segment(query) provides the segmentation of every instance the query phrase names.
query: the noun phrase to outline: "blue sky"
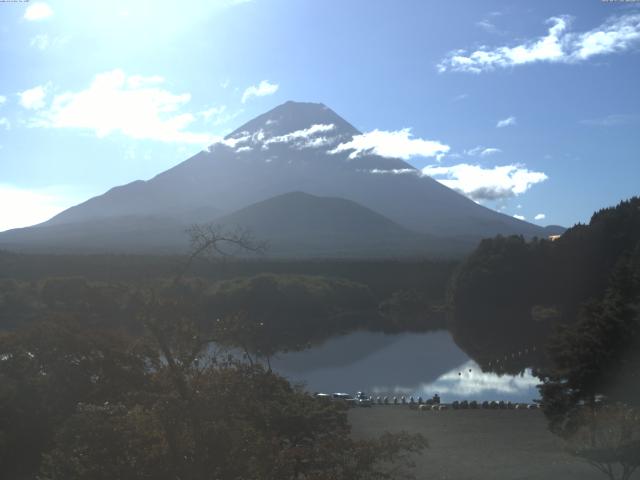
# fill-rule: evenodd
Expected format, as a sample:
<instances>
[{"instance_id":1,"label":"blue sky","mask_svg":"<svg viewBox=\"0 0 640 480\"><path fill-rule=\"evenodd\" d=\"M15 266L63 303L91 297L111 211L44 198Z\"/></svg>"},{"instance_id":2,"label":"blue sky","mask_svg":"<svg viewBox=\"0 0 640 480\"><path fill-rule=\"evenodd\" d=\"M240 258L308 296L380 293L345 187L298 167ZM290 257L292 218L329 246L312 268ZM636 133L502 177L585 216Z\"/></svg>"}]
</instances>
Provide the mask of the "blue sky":
<instances>
[{"instance_id":1,"label":"blue sky","mask_svg":"<svg viewBox=\"0 0 640 480\"><path fill-rule=\"evenodd\" d=\"M357 1L225 0L180 2L140 0L136 1L0 3L0 56L2 68L0 87L0 230L41 222L61 210L119 184L149 178L191 156L246 121L287 100L323 102L366 134L360 140L366 148L406 158L415 166L488 207L538 223L571 225L588 219L595 210L640 193L640 3L593 0L477 1Z\"/></svg>"}]
</instances>

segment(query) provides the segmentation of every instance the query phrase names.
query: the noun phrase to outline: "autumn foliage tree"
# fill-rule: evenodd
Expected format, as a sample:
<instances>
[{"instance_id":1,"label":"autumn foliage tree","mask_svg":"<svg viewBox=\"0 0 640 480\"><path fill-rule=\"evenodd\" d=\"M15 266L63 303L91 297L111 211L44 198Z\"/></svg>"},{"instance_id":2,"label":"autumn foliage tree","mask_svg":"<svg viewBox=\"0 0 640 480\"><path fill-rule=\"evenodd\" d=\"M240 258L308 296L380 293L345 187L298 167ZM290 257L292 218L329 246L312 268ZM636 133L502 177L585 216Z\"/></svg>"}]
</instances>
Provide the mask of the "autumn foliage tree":
<instances>
[{"instance_id":1,"label":"autumn foliage tree","mask_svg":"<svg viewBox=\"0 0 640 480\"><path fill-rule=\"evenodd\" d=\"M355 440L351 437L345 406L316 399L259 364L251 364L214 345L222 343L215 323L205 317L203 290L198 281L182 277L136 292L137 319L144 333L138 336L101 330L71 315L61 315L0 336L0 470L6 479L73 480L177 480L247 480L349 480L411 478L411 457L427 446L423 437L405 434L387 435L375 440ZM206 230L199 240L214 243L220 239L214 231ZM244 240L225 236L224 242L237 240L240 247Z\"/></svg>"}]
</instances>

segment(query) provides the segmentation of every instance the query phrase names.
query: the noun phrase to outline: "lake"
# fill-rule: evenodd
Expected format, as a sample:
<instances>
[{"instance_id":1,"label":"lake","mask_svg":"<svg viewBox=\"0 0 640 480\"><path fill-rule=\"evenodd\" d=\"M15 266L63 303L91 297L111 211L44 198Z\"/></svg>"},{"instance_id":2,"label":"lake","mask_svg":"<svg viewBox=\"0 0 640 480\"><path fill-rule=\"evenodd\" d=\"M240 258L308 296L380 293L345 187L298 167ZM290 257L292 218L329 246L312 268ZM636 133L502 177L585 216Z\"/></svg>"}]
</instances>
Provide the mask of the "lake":
<instances>
[{"instance_id":1,"label":"lake","mask_svg":"<svg viewBox=\"0 0 640 480\"><path fill-rule=\"evenodd\" d=\"M493 373L485 373L457 346L448 332L389 334L359 331L332 339L320 345L304 351L280 354L271 361L273 369L295 383L303 383L308 391L324 393L365 391L375 396L409 396L429 398L438 392L444 402L459 400L502 400L516 402L530 402L539 396L536 385L541 382L528 371L518 376L507 375L499 376Z\"/></svg>"}]
</instances>

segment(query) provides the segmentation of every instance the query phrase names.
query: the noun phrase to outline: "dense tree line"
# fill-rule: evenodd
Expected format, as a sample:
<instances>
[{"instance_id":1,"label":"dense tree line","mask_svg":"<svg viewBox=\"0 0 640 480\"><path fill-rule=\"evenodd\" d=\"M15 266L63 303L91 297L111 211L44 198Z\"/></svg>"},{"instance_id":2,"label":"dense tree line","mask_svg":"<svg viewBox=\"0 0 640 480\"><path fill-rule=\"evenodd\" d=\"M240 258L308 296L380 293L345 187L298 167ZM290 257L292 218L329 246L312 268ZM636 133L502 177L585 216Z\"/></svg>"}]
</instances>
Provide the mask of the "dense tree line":
<instances>
[{"instance_id":1,"label":"dense tree line","mask_svg":"<svg viewBox=\"0 0 640 480\"><path fill-rule=\"evenodd\" d=\"M410 260L378 260L374 259L348 260L320 259L316 260L286 259L278 260L262 258L253 259L227 258L199 258L190 265L189 274L213 282L254 276L266 273L281 275L305 275L341 278L367 285L378 300L388 298L396 291L416 289L429 298L442 300L445 296L447 282L457 263L452 261L436 261L420 259ZM64 255L22 254L0 251L0 280L13 280L23 282L37 282L47 278L80 277L92 282L118 283L122 282L139 284L150 279L172 278L176 271L184 267L185 256L137 255Z\"/></svg>"},{"instance_id":2,"label":"dense tree line","mask_svg":"<svg viewBox=\"0 0 640 480\"><path fill-rule=\"evenodd\" d=\"M595 213L588 225L577 225L555 241L537 239L528 242L519 237L486 239L461 267L452 284L451 297L453 316L451 320L456 340L474 354L484 367L502 371L517 371L527 366L535 366L542 382L539 388L551 431L566 440L569 451L584 459L612 480L629 479L640 465L640 198L635 198ZM504 353L523 350L533 344L539 347L534 355L513 357Z\"/></svg>"},{"instance_id":3,"label":"dense tree line","mask_svg":"<svg viewBox=\"0 0 640 480\"><path fill-rule=\"evenodd\" d=\"M564 415L582 405L595 405L599 399L605 399L609 403L621 403L640 406L640 243L632 255L621 258L611 276L610 283L603 297L585 304L575 325L561 325L550 339L547 350L552 361L551 368L542 371L544 383L541 390L546 401L545 409L553 421L552 428L559 433L570 432L572 424L570 416Z\"/></svg>"},{"instance_id":4,"label":"dense tree line","mask_svg":"<svg viewBox=\"0 0 640 480\"><path fill-rule=\"evenodd\" d=\"M326 316L357 304L364 308L371 296L366 286L317 278L282 278L269 276L211 287L208 281L179 274L169 280L134 286L102 284L92 285L81 279L60 278L46 283L40 290L37 302L21 301L33 309L34 320L0 335L0 470L5 478L53 480L148 479L301 479L386 479L410 477L411 455L427 446L422 436L386 435L376 440L357 441L351 438L346 413L347 405L315 399L250 358L263 353L261 347L275 348L275 337L253 328L266 326L275 332L286 315L290 324L320 306ZM193 250L220 249L222 241L249 248L245 238L228 237L216 231L206 231ZM244 346L248 363L223 346ZM113 319L119 317L123 328L114 328Z\"/></svg>"},{"instance_id":5,"label":"dense tree line","mask_svg":"<svg viewBox=\"0 0 640 480\"><path fill-rule=\"evenodd\" d=\"M255 354L268 358L277 352L292 350L301 350L328 338L360 328L371 328L370 322L377 314L375 300L369 288L364 285L345 280L321 277L263 274L253 277L219 282L210 289L206 298L207 310L215 312L219 330L225 333L220 337L230 345L242 347L247 355Z\"/></svg>"},{"instance_id":6,"label":"dense tree line","mask_svg":"<svg viewBox=\"0 0 640 480\"><path fill-rule=\"evenodd\" d=\"M609 285L610 278L619 262L632 255L640 241L640 199L634 198L618 205L595 213L588 225L578 225L568 230L558 240L536 239L528 241L521 237L498 237L482 241L476 251L462 264L453 277L449 294L452 313L450 325L457 342L484 366L507 371L517 371L527 366L545 366L548 359L543 353L547 341L559 325L573 325L578 321L587 302L602 299ZM531 346L536 346L536 353L512 357L513 352L532 351ZM496 365L496 359L504 360Z\"/></svg>"},{"instance_id":7,"label":"dense tree line","mask_svg":"<svg viewBox=\"0 0 640 480\"><path fill-rule=\"evenodd\" d=\"M360 329L394 332L412 330L422 331L444 328L443 298L432 298L423 290L400 290L387 299L380 300L366 284L335 277L265 273L253 276L214 281L199 277L182 278L182 287L190 289L192 297L190 301L200 309L199 315L226 328L225 340L243 348L247 347L254 354L269 356L278 351L303 349L333 336ZM141 331L136 316L142 300L139 293L142 289L150 287L163 289L174 283L170 278L122 282L90 281L82 277L55 277L34 281L0 280L0 330L11 330L41 319L62 315L76 318L88 327L122 330L135 334ZM225 319L226 325L221 325L221 319Z\"/></svg>"},{"instance_id":8,"label":"dense tree line","mask_svg":"<svg viewBox=\"0 0 640 480\"><path fill-rule=\"evenodd\" d=\"M413 280L395 282L378 269L369 284L327 276L284 273L230 276L211 275L209 269L229 264L201 262L199 256L210 251L225 255L225 247L252 249L252 240L205 227L192 231L193 254L170 274L160 274L171 264L164 260L151 264L158 274L150 278L116 262L130 277L115 279L112 275L35 277L43 259L50 260L48 274L69 268L56 257L1 255L0 262L22 261L28 267L19 279L5 278L0 285L0 469L4 478L20 480L181 479L267 479L318 480L411 478L411 456L426 447L424 437L389 433L375 440L352 440L344 404L314 398L277 375L259 361L280 350L305 348L308 344L351 329L370 327L362 319L378 311L376 296ZM95 257L63 257L93 274ZM135 267L149 267L148 258L129 257ZM428 272L426 278L437 278L442 272ZM347 272L357 272L350 263L344 263ZM209 272L202 276L192 274L200 268ZM252 264L249 272L265 267Z\"/></svg>"},{"instance_id":9,"label":"dense tree line","mask_svg":"<svg viewBox=\"0 0 640 480\"><path fill-rule=\"evenodd\" d=\"M540 390L551 431L566 439L572 452L586 460L612 480L629 478L640 465L640 241L634 251L620 258L610 277L609 285L602 298L585 303L575 324L562 326L551 336L548 347L550 365L539 373L543 381Z\"/></svg>"}]
</instances>

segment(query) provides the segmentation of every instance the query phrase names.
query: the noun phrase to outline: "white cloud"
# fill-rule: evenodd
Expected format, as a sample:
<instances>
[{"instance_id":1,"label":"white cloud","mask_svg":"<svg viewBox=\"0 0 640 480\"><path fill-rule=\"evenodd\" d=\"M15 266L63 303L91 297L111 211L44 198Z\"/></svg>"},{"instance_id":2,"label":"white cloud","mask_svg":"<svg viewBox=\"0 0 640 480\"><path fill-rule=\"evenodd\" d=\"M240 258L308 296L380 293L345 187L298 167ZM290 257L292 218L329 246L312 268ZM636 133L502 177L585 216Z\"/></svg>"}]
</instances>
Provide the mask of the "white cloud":
<instances>
[{"instance_id":1,"label":"white cloud","mask_svg":"<svg viewBox=\"0 0 640 480\"><path fill-rule=\"evenodd\" d=\"M150 76L135 75L131 75L126 77L126 83L127 87L134 89L151 86L159 85L165 82L165 79L161 76L156 75Z\"/></svg>"},{"instance_id":2,"label":"white cloud","mask_svg":"<svg viewBox=\"0 0 640 480\"><path fill-rule=\"evenodd\" d=\"M294 143L295 148L316 148L328 145L335 142L335 138L320 137L310 138L319 134L329 132L335 129L335 125L331 124L315 124L308 128L295 131L282 135L269 138L265 140L264 145L267 146L274 143Z\"/></svg>"},{"instance_id":3,"label":"white cloud","mask_svg":"<svg viewBox=\"0 0 640 480\"><path fill-rule=\"evenodd\" d=\"M9 120L5 117L1 117L0 120L0 127L4 127L6 131L11 129L11 124Z\"/></svg>"},{"instance_id":4,"label":"white cloud","mask_svg":"<svg viewBox=\"0 0 640 480\"><path fill-rule=\"evenodd\" d=\"M0 105L2 105L7 102L7 97L2 95L0 95Z\"/></svg>"},{"instance_id":5,"label":"white cloud","mask_svg":"<svg viewBox=\"0 0 640 480\"><path fill-rule=\"evenodd\" d=\"M279 88L279 84L273 84L266 80L262 80L257 86L253 85L247 88L244 92L242 96L242 104L253 97L258 97L270 95L275 93Z\"/></svg>"},{"instance_id":6,"label":"white cloud","mask_svg":"<svg viewBox=\"0 0 640 480\"><path fill-rule=\"evenodd\" d=\"M353 159L361 155L372 154L386 157L408 159L416 156L429 157L439 157L449 152L450 147L437 141L428 140L417 138L413 138L409 127L398 131L385 131L377 130L354 136L350 141L340 144L328 153L335 153L352 150L348 158Z\"/></svg>"},{"instance_id":7,"label":"white cloud","mask_svg":"<svg viewBox=\"0 0 640 480\"><path fill-rule=\"evenodd\" d=\"M466 151L464 153L470 156L478 156L484 157L503 152L498 148L478 146L474 148Z\"/></svg>"},{"instance_id":8,"label":"white cloud","mask_svg":"<svg viewBox=\"0 0 640 480\"><path fill-rule=\"evenodd\" d=\"M640 118L640 115L636 114L612 114L604 117L582 120L580 123L584 125L595 126L609 127L625 125L637 122Z\"/></svg>"},{"instance_id":9,"label":"white cloud","mask_svg":"<svg viewBox=\"0 0 640 480\"><path fill-rule=\"evenodd\" d=\"M14 207L0 209L0 231L15 228L25 227L45 221L68 207L73 203L49 189L24 189L9 185L4 184L0 184L0 204L5 205L11 205Z\"/></svg>"},{"instance_id":10,"label":"white cloud","mask_svg":"<svg viewBox=\"0 0 640 480\"><path fill-rule=\"evenodd\" d=\"M526 217L522 215L516 214L514 214L513 217L519 220L524 221L526 220Z\"/></svg>"},{"instance_id":11,"label":"white cloud","mask_svg":"<svg viewBox=\"0 0 640 480\"><path fill-rule=\"evenodd\" d=\"M238 133L233 137L221 139L215 143L212 147L216 147L217 145L221 145L233 148L240 144L247 143L258 144L263 142L265 138L265 134L263 129L259 129L259 130L252 133L247 131L243 131Z\"/></svg>"},{"instance_id":12,"label":"white cloud","mask_svg":"<svg viewBox=\"0 0 640 480\"><path fill-rule=\"evenodd\" d=\"M464 151L465 154L469 156L475 156L479 154L484 148L485 147L479 146L478 146L471 149L467 150Z\"/></svg>"},{"instance_id":13,"label":"white cloud","mask_svg":"<svg viewBox=\"0 0 640 480\"><path fill-rule=\"evenodd\" d=\"M503 128L516 125L517 121L516 117L512 116L502 120L497 121L496 128Z\"/></svg>"},{"instance_id":14,"label":"white cloud","mask_svg":"<svg viewBox=\"0 0 640 480\"><path fill-rule=\"evenodd\" d=\"M34 2L29 5L26 9L24 15L24 19L31 21L43 20L52 16L54 12L49 5L43 2Z\"/></svg>"},{"instance_id":15,"label":"white cloud","mask_svg":"<svg viewBox=\"0 0 640 480\"><path fill-rule=\"evenodd\" d=\"M84 90L56 95L45 110L41 111L33 120L31 125L52 128L71 128L91 130L100 138L117 133L133 138L180 143L208 144L216 141L220 138L205 133L197 133L187 130L196 118L194 114L180 111L192 99L189 93L175 94L162 88L164 78L157 76L146 77L138 75L129 76L118 69L96 75L90 85Z\"/></svg>"},{"instance_id":16,"label":"white cloud","mask_svg":"<svg viewBox=\"0 0 640 480\"><path fill-rule=\"evenodd\" d=\"M327 137L320 134L329 132L335 129L335 124L314 124L308 128L294 131L286 134L271 137L267 137L264 129L260 129L252 133L247 131L239 132L233 137L219 140L217 143L234 149L238 144L250 143L254 145L261 145L262 150L266 150L273 144L286 143L297 149L310 148L316 148L335 144L338 140L338 137ZM274 122L266 122L267 127ZM235 152L247 151L239 149Z\"/></svg>"},{"instance_id":17,"label":"white cloud","mask_svg":"<svg viewBox=\"0 0 640 480\"><path fill-rule=\"evenodd\" d=\"M495 34L503 34L506 33L497 28L494 22L495 19L503 15L501 12L491 12L482 19L480 21L476 22L476 26L484 30L488 33Z\"/></svg>"},{"instance_id":18,"label":"white cloud","mask_svg":"<svg viewBox=\"0 0 640 480\"><path fill-rule=\"evenodd\" d=\"M535 215L534 220L538 221L540 220L544 220L546 217L547 216L543 213L538 213L540 214Z\"/></svg>"},{"instance_id":19,"label":"white cloud","mask_svg":"<svg viewBox=\"0 0 640 480\"><path fill-rule=\"evenodd\" d=\"M430 384L421 385L420 391L430 394L437 392L441 395L450 395L476 397L494 394L507 395L513 395L525 397L538 394L536 387L540 382L538 378L533 376L531 370L527 370L521 375L499 375L495 373L485 372L473 361L469 361L455 369L446 373Z\"/></svg>"},{"instance_id":20,"label":"white cloud","mask_svg":"<svg viewBox=\"0 0 640 480\"><path fill-rule=\"evenodd\" d=\"M31 39L30 44L33 47L43 51L52 48L56 48L60 47L64 45L69 41L71 37L67 35L61 36L50 36L47 34L38 34Z\"/></svg>"},{"instance_id":21,"label":"white cloud","mask_svg":"<svg viewBox=\"0 0 640 480\"><path fill-rule=\"evenodd\" d=\"M30 42L30 45L41 50L44 50L48 48L50 43L49 36L46 34L39 34L32 38Z\"/></svg>"},{"instance_id":22,"label":"white cloud","mask_svg":"<svg viewBox=\"0 0 640 480\"><path fill-rule=\"evenodd\" d=\"M534 185L548 179L547 175L542 172L531 171L519 165L496 166L491 168L484 168L479 165L460 164L451 166L443 166L431 165L422 169L422 173L432 177L444 185L457 191L476 201L503 199L520 195L524 193Z\"/></svg>"},{"instance_id":23,"label":"white cloud","mask_svg":"<svg viewBox=\"0 0 640 480\"><path fill-rule=\"evenodd\" d=\"M338 137L327 137L324 136L320 137L312 138L307 140L303 143L299 145L299 148L317 148L326 147L334 145L338 141Z\"/></svg>"},{"instance_id":24,"label":"white cloud","mask_svg":"<svg viewBox=\"0 0 640 480\"><path fill-rule=\"evenodd\" d=\"M498 30L496 26L491 21L487 19L484 19L477 22L476 23L477 26L490 33L498 33Z\"/></svg>"},{"instance_id":25,"label":"white cloud","mask_svg":"<svg viewBox=\"0 0 640 480\"><path fill-rule=\"evenodd\" d=\"M31 110L37 110L43 108L45 105L45 99L47 95L48 88L47 85L41 85L18 93L20 105L25 108Z\"/></svg>"},{"instance_id":26,"label":"white cloud","mask_svg":"<svg viewBox=\"0 0 640 480\"><path fill-rule=\"evenodd\" d=\"M550 26L547 35L517 45L489 48L484 46L472 52L461 50L453 51L437 65L440 72L452 71L476 73L538 62L563 63L579 63L597 55L611 54L631 49L640 41L640 14L629 14L611 18L601 25L589 31L578 33L569 32L570 17L566 16L551 17L547 22Z\"/></svg>"},{"instance_id":27,"label":"white cloud","mask_svg":"<svg viewBox=\"0 0 640 480\"><path fill-rule=\"evenodd\" d=\"M222 105L223 106L212 107L208 109L201 112L200 113L200 114L204 119L208 121L209 120L213 117L218 117L224 113L226 109L226 106Z\"/></svg>"},{"instance_id":28,"label":"white cloud","mask_svg":"<svg viewBox=\"0 0 640 480\"><path fill-rule=\"evenodd\" d=\"M402 169L374 169L370 170L370 173L379 174L417 174L421 173L417 170L412 168L404 168Z\"/></svg>"},{"instance_id":29,"label":"white cloud","mask_svg":"<svg viewBox=\"0 0 640 480\"><path fill-rule=\"evenodd\" d=\"M574 48L571 52L571 56L573 60L578 61L585 60L596 55L608 54L627 50L640 40L640 14L632 14L611 19L598 28L578 35L572 39Z\"/></svg>"},{"instance_id":30,"label":"white cloud","mask_svg":"<svg viewBox=\"0 0 640 480\"><path fill-rule=\"evenodd\" d=\"M502 150L498 148L486 148L480 152L480 156L483 157L503 152L502 151Z\"/></svg>"},{"instance_id":31,"label":"white cloud","mask_svg":"<svg viewBox=\"0 0 640 480\"><path fill-rule=\"evenodd\" d=\"M215 106L197 113L203 120L205 122L209 124L214 126L218 126L226 124L241 115L245 111L242 109L237 110L234 112L229 112L225 104L220 106Z\"/></svg>"}]
</instances>

